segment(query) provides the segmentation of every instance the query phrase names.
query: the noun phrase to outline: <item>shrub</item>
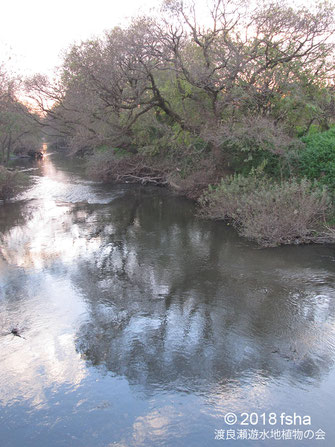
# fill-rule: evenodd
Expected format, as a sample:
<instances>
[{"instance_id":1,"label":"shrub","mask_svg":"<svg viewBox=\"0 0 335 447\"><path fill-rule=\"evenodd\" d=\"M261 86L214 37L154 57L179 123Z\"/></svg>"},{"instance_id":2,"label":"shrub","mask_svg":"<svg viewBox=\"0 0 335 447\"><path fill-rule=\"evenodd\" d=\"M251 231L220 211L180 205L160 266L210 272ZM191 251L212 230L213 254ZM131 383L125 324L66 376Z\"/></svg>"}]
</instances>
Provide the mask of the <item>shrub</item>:
<instances>
[{"instance_id":1,"label":"shrub","mask_svg":"<svg viewBox=\"0 0 335 447\"><path fill-rule=\"evenodd\" d=\"M320 133L315 133L302 138L302 140L307 147L301 151L300 160L300 168L302 175L303 175L312 180L316 180L322 184L327 185L333 193L335 190L335 128L333 128L328 131Z\"/></svg>"},{"instance_id":2,"label":"shrub","mask_svg":"<svg viewBox=\"0 0 335 447\"><path fill-rule=\"evenodd\" d=\"M110 172L113 171L123 157L127 158L131 156L130 154L126 155L120 154L116 151L112 150L108 148L103 148L95 151L87 160L87 169L88 173L94 177L103 181L108 181L109 179Z\"/></svg>"},{"instance_id":3,"label":"shrub","mask_svg":"<svg viewBox=\"0 0 335 447\"><path fill-rule=\"evenodd\" d=\"M237 121L234 120L223 122L216 130L204 128L204 138L206 138L218 147L220 147L234 172L244 175L247 175L255 168L263 164L264 171L270 176L281 177L291 174L290 158L294 152L300 149L303 145L301 141L288 135L287 129L280 125L275 123L272 119L261 117L256 115L252 116L239 117Z\"/></svg>"},{"instance_id":4,"label":"shrub","mask_svg":"<svg viewBox=\"0 0 335 447\"><path fill-rule=\"evenodd\" d=\"M253 240L264 246L273 246L292 243L305 243L312 239L314 230L319 228L330 210L330 200L326 189L317 186L306 179L299 181L295 179L283 181L279 183L273 181L267 177L259 177L253 173L249 176L235 175L222 180L216 188L211 187L200 199L203 215L216 219L231 219L241 235Z\"/></svg>"},{"instance_id":5,"label":"shrub","mask_svg":"<svg viewBox=\"0 0 335 447\"><path fill-rule=\"evenodd\" d=\"M6 200L16 195L27 183L27 179L25 175L18 171L11 171L1 166L0 167L0 200Z\"/></svg>"},{"instance_id":6,"label":"shrub","mask_svg":"<svg viewBox=\"0 0 335 447\"><path fill-rule=\"evenodd\" d=\"M116 156L110 151L106 151L104 152L96 153L93 157L89 158L87 168L90 175L99 180L106 182L137 183L159 185L167 185L166 177L169 170L165 166L158 163L154 163L151 159L138 154L136 155Z\"/></svg>"}]
</instances>

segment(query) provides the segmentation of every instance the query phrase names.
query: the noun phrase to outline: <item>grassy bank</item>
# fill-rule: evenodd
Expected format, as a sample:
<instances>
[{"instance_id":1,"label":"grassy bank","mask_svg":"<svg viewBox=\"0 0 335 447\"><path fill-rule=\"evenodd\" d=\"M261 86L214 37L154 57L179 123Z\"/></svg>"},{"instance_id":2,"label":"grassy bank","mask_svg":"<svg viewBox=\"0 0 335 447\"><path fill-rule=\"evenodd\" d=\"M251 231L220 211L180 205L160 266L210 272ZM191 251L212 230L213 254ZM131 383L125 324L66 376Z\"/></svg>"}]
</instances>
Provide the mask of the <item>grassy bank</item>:
<instances>
[{"instance_id":1,"label":"grassy bank","mask_svg":"<svg viewBox=\"0 0 335 447\"><path fill-rule=\"evenodd\" d=\"M314 242L335 242L335 127L325 132L315 131L301 138L299 150L286 148L282 155L274 157L273 153L264 154L260 164L250 163L250 170L246 172L242 162L235 175L223 178L219 184L209 186L199 200L202 215L209 218L230 220L241 235L255 241L263 246L274 246L284 244L298 244Z\"/></svg>"},{"instance_id":2,"label":"grassy bank","mask_svg":"<svg viewBox=\"0 0 335 447\"><path fill-rule=\"evenodd\" d=\"M300 244L314 242L335 242L334 234L329 230L327 223L333 213L333 207L331 197L327 189L306 179L299 180L295 178L288 180L276 181L265 176L258 176L253 174L246 177L238 175L223 179L220 184L209 188L207 192L200 197L201 211L202 215L214 219L227 219L231 221L241 235L255 241L262 246L275 246L283 244Z\"/></svg>"},{"instance_id":3,"label":"grassy bank","mask_svg":"<svg viewBox=\"0 0 335 447\"><path fill-rule=\"evenodd\" d=\"M167 186L198 202L201 216L212 219L230 221L241 235L255 241L262 246L275 246L283 244L296 244L330 242L335 242L335 208L334 204L335 186L335 128L325 132L318 132L304 137L279 154L264 150L254 151L256 155L242 159L241 152L225 150L220 157L215 157L205 151L200 154L191 150L181 158L143 154L139 152L135 156L119 149L96 151L89 161L89 170L92 176L108 182L131 182Z\"/></svg>"}]
</instances>

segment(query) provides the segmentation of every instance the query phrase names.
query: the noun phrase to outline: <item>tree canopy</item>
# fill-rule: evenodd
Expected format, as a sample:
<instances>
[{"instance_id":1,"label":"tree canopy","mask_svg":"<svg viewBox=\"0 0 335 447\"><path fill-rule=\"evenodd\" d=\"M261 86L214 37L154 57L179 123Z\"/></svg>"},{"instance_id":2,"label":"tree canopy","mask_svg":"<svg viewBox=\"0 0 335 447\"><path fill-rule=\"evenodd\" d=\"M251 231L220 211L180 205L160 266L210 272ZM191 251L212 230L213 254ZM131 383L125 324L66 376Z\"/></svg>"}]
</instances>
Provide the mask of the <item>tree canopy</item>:
<instances>
[{"instance_id":1,"label":"tree canopy","mask_svg":"<svg viewBox=\"0 0 335 447\"><path fill-rule=\"evenodd\" d=\"M268 2L254 7L244 0L213 0L204 19L195 3L172 0L165 0L161 6L162 19L150 17L138 17L126 28L116 27L99 38L75 45L66 53L58 82L51 85L45 77L37 76L29 80L28 84L40 106L47 114L48 125L57 133L64 136L74 150L104 146L122 148L133 152L142 147L155 147L158 152L166 149L166 141L173 142L182 134L184 139L199 138L207 148L218 154L232 147L244 147L247 139L251 139L251 145L261 145L278 153L299 130L307 131L312 122L318 122L326 128L334 115L334 41L334 21L333 6L327 2L317 4L313 10L304 7L294 8L278 2ZM252 127L264 129L257 135L245 136L245 130ZM52 99L53 107L46 107L45 97ZM236 130L232 142L232 129Z\"/></svg>"},{"instance_id":2,"label":"tree canopy","mask_svg":"<svg viewBox=\"0 0 335 447\"><path fill-rule=\"evenodd\" d=\"M20 81L7 73L5 67L1 65L0 70L0 153L1 161L6 164L9 160L10 154L15 151L21 151L26 152L30 150L35 150L39 143L40 139L40 129L36 121L37 116L32 112L29 109L19 98Z\"/></svg>"}]
</instances>

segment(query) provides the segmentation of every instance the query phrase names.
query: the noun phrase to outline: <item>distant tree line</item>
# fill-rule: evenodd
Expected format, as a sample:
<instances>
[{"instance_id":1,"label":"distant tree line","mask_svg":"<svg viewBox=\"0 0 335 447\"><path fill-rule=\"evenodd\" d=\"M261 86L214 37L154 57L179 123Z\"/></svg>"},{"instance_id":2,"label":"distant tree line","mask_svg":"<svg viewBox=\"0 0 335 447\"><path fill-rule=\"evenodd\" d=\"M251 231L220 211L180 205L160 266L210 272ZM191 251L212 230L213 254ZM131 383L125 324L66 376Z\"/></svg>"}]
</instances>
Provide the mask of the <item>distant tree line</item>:
<instances>
[{"instance_id":1,"label":"distant tree line","mask_svg":"<svg viewBox=\"0 0 335 447\"><path fill-rule=\"evenodd\" d=\"M10 75L6 69L3 65L0 68L0 163L7 165L13 153L24 153L33 152L37 150L40 144L41 136L41 129L37 121L39 121L38 115L32 112L27 105L25 105L20 97L20 85L23 83L18 78Z\"/></svg>"}]
</instances>

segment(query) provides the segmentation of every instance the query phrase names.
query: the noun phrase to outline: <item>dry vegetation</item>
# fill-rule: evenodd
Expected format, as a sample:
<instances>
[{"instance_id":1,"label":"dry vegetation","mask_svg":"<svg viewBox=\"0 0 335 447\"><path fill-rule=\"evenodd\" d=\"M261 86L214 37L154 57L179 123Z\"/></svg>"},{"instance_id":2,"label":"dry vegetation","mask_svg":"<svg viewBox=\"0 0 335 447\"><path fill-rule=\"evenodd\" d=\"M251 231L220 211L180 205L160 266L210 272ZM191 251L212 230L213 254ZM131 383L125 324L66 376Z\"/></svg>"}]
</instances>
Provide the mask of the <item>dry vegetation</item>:
<instances>
[{"instance_id":1,"label":"dry vegetation","mask_svg":"<svg viewBox=\"0 0 335 447\"><path fill-rule=\"evenodd\" d=\"M202 207L202 215L216 219L231 219L241 235L257 242L263 246L273 246L284 244L316 242L320 235L320 241L325 239L325 222L331 211L331 201L327 190L314 185L309 180L287 180L279 183L264 177L259 178L254 174L247 178L240 176L231 177L224 180L214 189L203 195L200 201ZM331 240L331 235L328 231L329 237L326 239Z\"/></svg>"}]
</instances>

